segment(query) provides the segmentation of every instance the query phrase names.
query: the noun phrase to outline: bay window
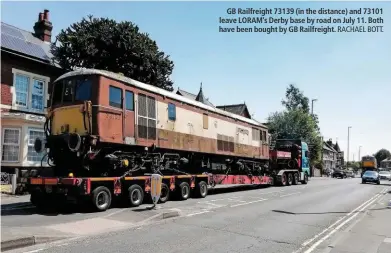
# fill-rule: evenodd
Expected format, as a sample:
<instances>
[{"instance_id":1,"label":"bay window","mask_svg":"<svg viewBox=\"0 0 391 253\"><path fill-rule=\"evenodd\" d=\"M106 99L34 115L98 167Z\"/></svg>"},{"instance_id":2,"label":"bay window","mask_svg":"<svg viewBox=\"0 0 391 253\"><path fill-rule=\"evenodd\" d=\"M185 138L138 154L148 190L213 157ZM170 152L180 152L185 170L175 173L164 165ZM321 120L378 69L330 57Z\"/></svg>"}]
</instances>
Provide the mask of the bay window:
<instances>
[{"instance_id":1,"label":"bay window","mask_svg":"<svg viewBox=\"0 0 391 253\"><path fill-rule=\"evenodd\" d=\"M15 69L12 70L14 76L13 83L14 90L13 101L13 106L17 108L14 109L21 109L36 112L41 112L43 113L46 106L46 96L47 86L49 81L48 77L41 76L31 73Z\"/></svg>"}]
</instances>

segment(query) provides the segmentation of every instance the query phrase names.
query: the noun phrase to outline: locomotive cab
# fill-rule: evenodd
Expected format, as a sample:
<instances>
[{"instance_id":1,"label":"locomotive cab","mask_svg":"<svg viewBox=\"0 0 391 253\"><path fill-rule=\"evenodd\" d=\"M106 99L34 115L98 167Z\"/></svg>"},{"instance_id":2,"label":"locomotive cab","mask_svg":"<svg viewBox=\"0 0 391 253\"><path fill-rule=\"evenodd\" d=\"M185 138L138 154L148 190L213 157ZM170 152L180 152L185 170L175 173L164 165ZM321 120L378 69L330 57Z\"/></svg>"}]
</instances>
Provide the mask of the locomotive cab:
<instances>
[{"instance_id":1,"label":"locomotive cab","mask_svg":"<svg viewBox=\"0 0 391 253\"><path fill-rule=\"evenodd\" d=\"M36 152L42 152L47 151L43 159L47 158L49 164L54 163L57 173L61 165L65 167L71 165L80 164L82 157L85 152L85 148L91 147L91 144L96 144L96 138L93 137L92 126L92 103L94 99L93 94L93 86L94 80L93 76L87 75L77 75L68 77L54 82L50 104L44 127L46 140L37 139L34 144Z\"/></svg>"}]
</instances>

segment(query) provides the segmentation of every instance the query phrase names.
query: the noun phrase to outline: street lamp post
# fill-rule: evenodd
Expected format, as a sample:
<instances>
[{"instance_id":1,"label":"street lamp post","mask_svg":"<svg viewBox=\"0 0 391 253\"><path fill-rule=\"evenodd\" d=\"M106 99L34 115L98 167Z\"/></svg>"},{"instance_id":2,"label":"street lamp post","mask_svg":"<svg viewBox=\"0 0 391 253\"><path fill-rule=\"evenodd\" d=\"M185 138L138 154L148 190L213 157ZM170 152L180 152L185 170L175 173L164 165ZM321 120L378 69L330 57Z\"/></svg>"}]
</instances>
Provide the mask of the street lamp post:
<instances>
[{"instance_id":1,"label":"street lamp post","mask_svg":"<svg viewBox=\"0 0 391 253\"><path fill-rule=\"evenodd\" d=\"M350 140L350 129L353 127L349 126L348 129L348 136L347 151L347 165L348 167L349 157L349 148L350 142L349 144Z\"/></svg>"},{"instance_id":2,"label":"street lamp post","mask_svg":"<svg viewBox=\"0 0 391 253\"><path fill-rule=\"evenodd\" d=\"M311 102L311 115L313 115L314 102L315 102L319 99L312 99Z\"/></svg>"}]
</instances>

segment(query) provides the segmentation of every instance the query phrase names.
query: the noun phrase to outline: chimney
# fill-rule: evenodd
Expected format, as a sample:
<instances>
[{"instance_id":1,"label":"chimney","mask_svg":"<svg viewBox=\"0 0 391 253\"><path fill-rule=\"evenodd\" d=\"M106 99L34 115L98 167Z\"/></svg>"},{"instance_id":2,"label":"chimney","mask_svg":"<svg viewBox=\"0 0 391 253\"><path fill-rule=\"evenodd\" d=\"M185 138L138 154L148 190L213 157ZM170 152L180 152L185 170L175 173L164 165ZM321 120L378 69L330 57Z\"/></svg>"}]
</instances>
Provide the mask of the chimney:
<instances>
[{"instance_id":1,"label":"chimney","mask_svg":"<svg viewBox=\"0 0 391 253\"><path fill-rule=\"evenodd\" d=\"M35 23L34 28L34 34L35 36L43 41L47 42L51 42L51 33L53 28L52 24L49 20L49 10L45 9L43 13L39 13L38 21Z\"/></svg>"}]
</instances>

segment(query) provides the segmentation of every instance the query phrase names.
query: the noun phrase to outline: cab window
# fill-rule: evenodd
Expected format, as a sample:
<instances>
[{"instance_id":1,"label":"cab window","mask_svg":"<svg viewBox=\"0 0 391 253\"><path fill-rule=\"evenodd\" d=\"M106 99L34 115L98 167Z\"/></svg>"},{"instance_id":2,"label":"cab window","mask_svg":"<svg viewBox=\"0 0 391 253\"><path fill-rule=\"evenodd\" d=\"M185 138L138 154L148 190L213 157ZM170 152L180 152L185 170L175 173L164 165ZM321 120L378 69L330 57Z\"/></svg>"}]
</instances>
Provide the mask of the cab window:
<instances>
[{"instance_id":1,"label":"cab window","mask_svg":"<svg viewBox=\"0 0 391 253\"><path fill-rule=\"evenodd\" d=\"M118 88L119 87L110 86L109 89L109 104L110 106L118 108L122 108L122 89Z\"/></svg>"},{"instance_id":2,"label":"cab window","mask_svg":"<svg viewBox=\"0 0 391 253\"><path fill-rule=\"evenodd\" d=\"M76 101L80 101L91 100L92 82L90 78L85 76L78 76L74 77L71 77L64 80L59 81L54 84L54 89L52 93L53 95L53 105L56 105L66 103L72 103Z\"/></svg>"}]
</instances>

